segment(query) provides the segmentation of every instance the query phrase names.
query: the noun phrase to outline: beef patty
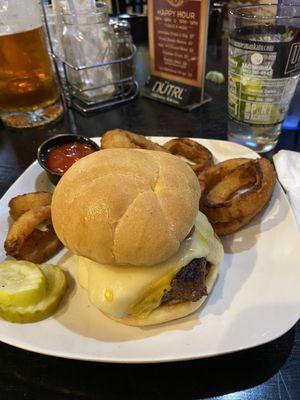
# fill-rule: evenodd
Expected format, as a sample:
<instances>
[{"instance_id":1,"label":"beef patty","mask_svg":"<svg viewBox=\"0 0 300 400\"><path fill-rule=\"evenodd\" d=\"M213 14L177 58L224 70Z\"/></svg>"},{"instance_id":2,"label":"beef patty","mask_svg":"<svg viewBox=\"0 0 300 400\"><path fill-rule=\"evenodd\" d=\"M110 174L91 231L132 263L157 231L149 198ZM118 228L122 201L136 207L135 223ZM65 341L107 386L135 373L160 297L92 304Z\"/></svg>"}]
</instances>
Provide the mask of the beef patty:
<instances>
[{"instance_id":1,"label":"beef patty","mask_svg":"<svg viewBox=\"0 0 300 400\"><path fill-rule=\"evenodd\" d=\"M209 269L210 265L205 258L193 259L188 265L187 265L180 270L171 281L171 289L163 294L162 300L162 304L169 302L179 302L190 301L194 302L198 301L201 297L207 295L207 290L205 282Z\"/></svg>"}]
</instances>

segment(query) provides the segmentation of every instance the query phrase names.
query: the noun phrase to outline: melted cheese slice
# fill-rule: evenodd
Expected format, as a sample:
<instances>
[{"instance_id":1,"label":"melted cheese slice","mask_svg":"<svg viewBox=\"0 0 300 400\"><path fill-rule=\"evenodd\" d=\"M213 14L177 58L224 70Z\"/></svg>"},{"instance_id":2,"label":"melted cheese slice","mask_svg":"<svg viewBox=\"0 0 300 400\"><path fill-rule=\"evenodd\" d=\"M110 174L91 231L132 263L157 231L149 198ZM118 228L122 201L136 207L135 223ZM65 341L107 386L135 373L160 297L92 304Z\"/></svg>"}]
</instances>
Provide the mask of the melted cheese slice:
<instances>
[{"instance_id":1,"label":"melted cheese slice","mask_svg":"<svg viewBox=\"0 0 300 400\"><path fill-rule=\"evenodd\" d=\"M109 314L118 318L133 316L145 317L154 309L159 306L164 290L169 290L171 281L178 271L194 259L204 257L213 264L219 264L223 256L223 247L219 240L215 237L214 232L205 215L199 212L195 225L194 234L183 242L179 250L175 255L165 262L154 266L121 266L100 264L83 257L78 257L78 281L80 285L88 291L89 296L91 303L105 313Z\"/></svg>"}]
</instances>

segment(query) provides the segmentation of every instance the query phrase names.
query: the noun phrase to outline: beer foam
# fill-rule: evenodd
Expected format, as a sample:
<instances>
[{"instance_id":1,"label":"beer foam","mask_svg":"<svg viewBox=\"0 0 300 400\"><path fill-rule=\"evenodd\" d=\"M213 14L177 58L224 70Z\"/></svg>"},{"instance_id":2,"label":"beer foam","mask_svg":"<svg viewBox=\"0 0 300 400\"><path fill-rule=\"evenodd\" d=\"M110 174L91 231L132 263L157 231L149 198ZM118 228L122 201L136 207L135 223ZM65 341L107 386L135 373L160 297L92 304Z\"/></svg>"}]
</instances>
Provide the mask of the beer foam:
<instances>
[{"instance_id":1,"label":"beer foam","mask_svg":"<svg viewBox=\"0 0 300 400\"><path fill-rule=\"evenodd\" d=\"M41 7L38 0L5 0L0 3L0 36L23 32L35 29L42 25L41 12Z\"/></svg>"}]
</instances>

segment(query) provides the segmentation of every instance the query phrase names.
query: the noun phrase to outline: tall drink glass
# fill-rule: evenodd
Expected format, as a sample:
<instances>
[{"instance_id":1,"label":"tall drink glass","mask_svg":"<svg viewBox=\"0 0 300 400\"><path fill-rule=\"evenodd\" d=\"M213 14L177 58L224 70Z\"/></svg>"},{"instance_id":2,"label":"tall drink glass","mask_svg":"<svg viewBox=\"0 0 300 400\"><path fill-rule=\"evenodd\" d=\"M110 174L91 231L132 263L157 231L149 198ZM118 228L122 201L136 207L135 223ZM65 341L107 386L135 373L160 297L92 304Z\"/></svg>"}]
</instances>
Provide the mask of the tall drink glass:
<instances>
[{"instance_id":1,"label":"tall drink glass","mask_svg":"<svg viewBox=\"0 0 300 400\"><path fill-rule=\"evenodd\" d=\"M52 68L43 31L40 5L38 0L0 0L0 116L5 125L16 128L25 128L43 125L52 122L60 117L63 110L57 83Z\"/></svg>"},{"instance_id":2,"label":"tall drink glass","mask_svg":"<svg viewBox=\"0 0 300 400\"><path fill-rule=\"evenodd\" d=\"M229 116L228 139L246 145L258 152L267 152L276 146L281 129L282 123L286 115L298 81L300 70L300 5L291 5L266 4L268 5L245 6L230 10L229 15L229 62L228 85L228 110Z\"/></svg>"}]
</instances>

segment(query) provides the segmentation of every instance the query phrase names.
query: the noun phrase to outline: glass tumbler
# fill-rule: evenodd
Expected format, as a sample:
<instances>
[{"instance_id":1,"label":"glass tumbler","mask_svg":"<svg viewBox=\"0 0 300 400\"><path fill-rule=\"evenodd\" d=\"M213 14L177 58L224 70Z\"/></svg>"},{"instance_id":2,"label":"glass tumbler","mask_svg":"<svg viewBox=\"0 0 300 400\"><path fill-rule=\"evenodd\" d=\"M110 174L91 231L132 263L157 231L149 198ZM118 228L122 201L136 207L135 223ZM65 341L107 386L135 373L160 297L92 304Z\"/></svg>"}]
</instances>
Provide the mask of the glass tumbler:
<instances>
[{"instance_id":1,"label":"glass tumbler","mask_svg":"<svg viewBox=\"0 0 300 400\"><path fill-rule=\"evenodd\" d=\"M0 116L5 125L15 128L26 128L44 125L57 119L61 116L63 111L58 86L53 72L42 25L40 4L38 0L2 0L0 4Z\"/></svg>"},{"instance_id":2,"label":"glass tumbler","mask_svg":"<svg viewBox=\"0 0 300 400\"><path fill-rule=\"evenodd\" d=\"M59 43L63 53L63 60L65 64L66 77L70 87L71 94L86 104L92 104L113 98L115 92L115 72L116 66L111 63L116 57L116 43L114 33L112 28L109 24L108 10L107 5L97 0L95 9L81 9L75 12L63 11L59 17L62 28Z\"/></svg>"},{"instance_id":3,"label":"glass tumbler","mask_svg":"<svg viewBox=\"0 0 300 400\"><path fill-rule=\"evenodd\" d=\"M294 5L267 4L265 5L243 6L229 11L229 55L228 78L228 112L229 116L228 131L228 139L247 146L258 152L266 152L275 147L281 131L282 123L286 115L298 81L300 70L300 6Z\"/></svg>"}]
</instances>

